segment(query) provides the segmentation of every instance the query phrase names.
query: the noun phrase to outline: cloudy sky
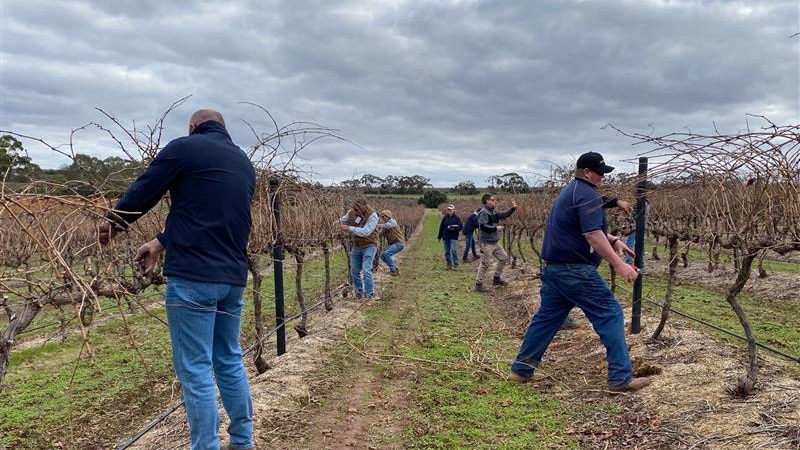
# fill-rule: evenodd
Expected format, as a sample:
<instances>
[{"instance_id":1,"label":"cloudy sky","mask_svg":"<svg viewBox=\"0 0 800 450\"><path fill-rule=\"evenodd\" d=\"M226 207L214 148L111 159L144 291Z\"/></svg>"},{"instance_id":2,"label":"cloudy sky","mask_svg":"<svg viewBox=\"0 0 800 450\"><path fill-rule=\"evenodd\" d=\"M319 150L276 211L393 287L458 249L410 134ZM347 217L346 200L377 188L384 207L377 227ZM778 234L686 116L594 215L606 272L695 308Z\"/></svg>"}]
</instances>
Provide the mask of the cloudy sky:
<instances>
[{"instance_id":1,"label":"cloudy sky","mask_svg":"<svg viewBox=\"0 0 800 450\"><path fill-rule=\"evenodd\" d=\"M166 118L163 143L186 133L187 117L198 107L213 107L223 112L235 142L245 148L257 142L253 131L268 133L275 128L254 103L267 110L280 126L307 121L335 130L346 140L320 139L303 149L298 162L311 179L327 184L372 174L380 177L422 175L444 188L469 179L482 187L490 176L516 171L534 184L554 166L572 164L581 152L598 151L623 172L634 172L633 159L648 149L604 126L609 123L628 132L666 134L676 131L735 133L762 123L747 114L765 115L778 125L800 124L800 35L800 2L796 0L715 1L711 0L485 0L181 0L0 0L0 129L40 138L55 147L69 142L71 131L93 122L114 130L114 125L97 108L116 116L125 127L152 127L175 100L191 96ZM99 157L124 156L102 130L92 126L73 134L73 150ZM33 141L22 140L34 162L45 168L57 168L69 160Z\"/></svg>"}]
</instances>

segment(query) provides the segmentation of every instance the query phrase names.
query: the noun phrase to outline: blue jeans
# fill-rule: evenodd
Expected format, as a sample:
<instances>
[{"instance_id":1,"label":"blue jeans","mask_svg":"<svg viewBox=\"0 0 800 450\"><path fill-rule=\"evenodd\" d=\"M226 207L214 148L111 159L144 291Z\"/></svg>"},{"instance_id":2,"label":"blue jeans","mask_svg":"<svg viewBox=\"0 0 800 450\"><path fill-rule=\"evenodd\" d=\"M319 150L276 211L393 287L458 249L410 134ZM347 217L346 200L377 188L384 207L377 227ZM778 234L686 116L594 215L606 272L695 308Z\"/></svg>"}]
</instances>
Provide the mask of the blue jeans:
<instances>
[{"instance_id":1,"label":"blue jeans","mask_svg":"<svg viewBox=\"0 0 800 450\"><path fill-rule=\"evenodd\" d=\"M457 239L443 239L444 247L445 258L447 262L448 267L452 266L454 267L458 266L459 262L457 250Z\"/></svg>"},{"instance_id":2,"label":"blue jeans","mask_svg":"<svg viewBox=\"0 0 800 450\"><path fill-rule=\"evenodd\" d=\"M631 249L635 251L636 230L635 230L626 237L625 241L625 245ZM630 255L624 254L624 260L627 264L631 264L635 261L633 259Z\"/></svg>"},{"instance_id":3,"label":"blue jeans","mask_svg":"<svg viewBox=\"0 0 800 450\"><path fill-rule=\"evenodd\" d=\"M624 319L622 308L594 266L585 264L546 265L542 270L541 304L531 321L511 370L524 377L530 377L539 364L544 353L573 306L577 306L583 311L606 348L608 367L608 383L612 386L627 385L633 378L632 367L625 338Z\"/></svg>"},{"instance_id":4,"label":"blue jeans","mask_svg":"<svg viewBox=\"0 0 800 450\"><path fill-rule=\"evenodd\" d=\"M397 271L397 267L393 258L393 256L404 249L404 244L401 242L397 242L390 245L384 249L380 256L381 260L386 264L393 273Z\"/></svg>"},{"instance_id":5,"label":"blue jeans","mask_svg":"<svg viewBox=\"0 0 800 450\"><path fill-rule=\"evenodd\" d=\"M473 233L465 234L465 248L463 254L463 259L466 259L471 249L474 258L478 257L476 249L476 245L474 237L474 231Z\"/></svg>"},{"instance_id":6,"label":"blue jeans","mask_svg":"<svg viewBox=\"0 0 800 450\"><path fill-rule=\"evenodd\" d=\"M377 246L369 246L364 248L360 248L353 246L350 251L351 271L351 277L354 287L356 299L366 298L371 299L374 295L374 287L372 267L377 250ZM363 273L363 283L362 280L362 271Z\"/></svg>"},{"instance_id":7,"label":"blue jeans","mask_svg":"<svg viewBox=\"0 0 800 450\"><path fill-rule=\"evenodd\" d=\"M225 409L230 419L228 430L232 449L253 449L253 412L251 396L239 340L244 287L220 283L205 283L169 276L165 296L166 310L172 347L173 363L177 377L181 384L190 433L192 450L218 450L220 446L218 432L220 423L215 388L215 379Z\"/></svg>"}]
</instances>

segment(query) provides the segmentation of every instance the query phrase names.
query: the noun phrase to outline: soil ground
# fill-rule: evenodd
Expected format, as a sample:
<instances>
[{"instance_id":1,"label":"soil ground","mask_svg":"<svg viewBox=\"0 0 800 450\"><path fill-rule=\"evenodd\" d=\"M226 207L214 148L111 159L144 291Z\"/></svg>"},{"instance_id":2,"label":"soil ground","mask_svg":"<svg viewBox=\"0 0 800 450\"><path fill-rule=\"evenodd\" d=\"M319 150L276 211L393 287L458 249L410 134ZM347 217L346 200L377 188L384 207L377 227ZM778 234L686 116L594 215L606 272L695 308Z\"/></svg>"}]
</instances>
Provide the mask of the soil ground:
<instances>
[{"instance_id":1,"label":"soil ground","mask_svg":"<svg viewBox=\"0 0 800 450\"><path fill-rule=\"evenodd\" d=\"M658 319L643 317L643 332L628 339L638 376L651 376L652 384L638 393L612 396L605 388L605 353L596 335L580 311L572 311L581 327L560 332L552 343L539 370L548 377L539 383L518 386L522 389L536 389L572 408L596 406L594 415L568 429L584 449L800 449L800 382L789 369L791 363L761 353L757 392L745 399L734 398L727 392L744 372L744 350L720 343L672 318L657 343L647 340ZM367 339L354 343L351 329L364 323L363 305L338 297L331 312L318 311L309 319L310 334L299 342L295 333L288 334L287 353L268 361L272 368L265 373L251 378L258 449L403 449L399 436L407 430L404 412L416 405L409 388L415 374L400 366L391 365L389 370L376 369L381 358ZM506 268L511 285L484 295L486 300L503 320L509 334L521 340L531 314L535 311L539 300L536 267ZM187 429L181 408L128 448L137 449L176 449L187 447ZM413 299L397 288L391 295L394 308L413 308ZM395 332L380 321L370 325L368 336ZM379 287L389 275L381 269L376 275ZM507 349L511 358L518 349ZM475 270L473 262L465 270Z\"/></svg>"}]
</instances>

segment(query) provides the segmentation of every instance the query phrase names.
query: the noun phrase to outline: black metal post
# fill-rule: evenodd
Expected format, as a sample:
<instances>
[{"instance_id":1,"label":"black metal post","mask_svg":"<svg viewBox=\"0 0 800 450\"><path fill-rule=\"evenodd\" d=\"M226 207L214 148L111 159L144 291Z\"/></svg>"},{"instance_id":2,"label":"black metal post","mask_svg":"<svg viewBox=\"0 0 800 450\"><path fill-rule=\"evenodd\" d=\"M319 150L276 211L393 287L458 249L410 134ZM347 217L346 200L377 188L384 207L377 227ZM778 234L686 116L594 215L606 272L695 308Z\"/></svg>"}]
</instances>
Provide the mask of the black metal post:
<instances>
[{"instance_id":1,"label":"black metal post","mask_svg":"<svg viewBox=\"0 0 800 450\"><path fill-rule=\"evenodd\" d=\"M641 330L642 279L642 273L644 269L644 244L646 229L646 215L647 203L646 198L648 158L644 157L640 157L638 170L639 178L636 188L636 201L635 212L636 230L634 250L636 254L633 262L641 274L635 279L633 287L631 333L638 334Z\"/></svg>"},{"instance_id":2,"label":"black metal post","mask_svg":"<svg viewBox=\"0 0 800 450\"><path fill-rule=\"evenodd\" d=\"M279 182L277 179L271 179L269 183L270 189L272 196L272 206L274 221L272 254L273 258L274 280L275 299L276 335L277 355L280 356L286 352L284 297L283 276L283 247L280 214L280 197L278 192Z\"/></svg>"}]
</instances>

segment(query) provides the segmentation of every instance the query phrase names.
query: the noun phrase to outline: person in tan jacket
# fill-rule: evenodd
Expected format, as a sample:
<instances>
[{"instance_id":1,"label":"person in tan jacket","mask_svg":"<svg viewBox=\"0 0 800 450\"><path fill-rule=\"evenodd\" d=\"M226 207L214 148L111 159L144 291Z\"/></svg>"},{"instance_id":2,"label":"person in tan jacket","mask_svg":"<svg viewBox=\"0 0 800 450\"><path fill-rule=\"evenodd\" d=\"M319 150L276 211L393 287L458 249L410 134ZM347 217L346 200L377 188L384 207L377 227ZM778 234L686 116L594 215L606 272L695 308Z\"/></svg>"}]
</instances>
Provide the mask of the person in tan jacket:
<instances>
[{"instance_id":1,"label":"person in tan jacket","mask_svg":"<svg viewBox=\"0 0 800 450\"><path fill-rule=\"evenodd\" d=\"M399 269L394 261L393 256L404 249L403 233L393 215L391 211L387 209L380 212L379 217L382 222L377 225L380 234L384 236L388 245L381 253L380 258L389 268L392 276L399 276Z\"/></svg>"}]
</instances>

